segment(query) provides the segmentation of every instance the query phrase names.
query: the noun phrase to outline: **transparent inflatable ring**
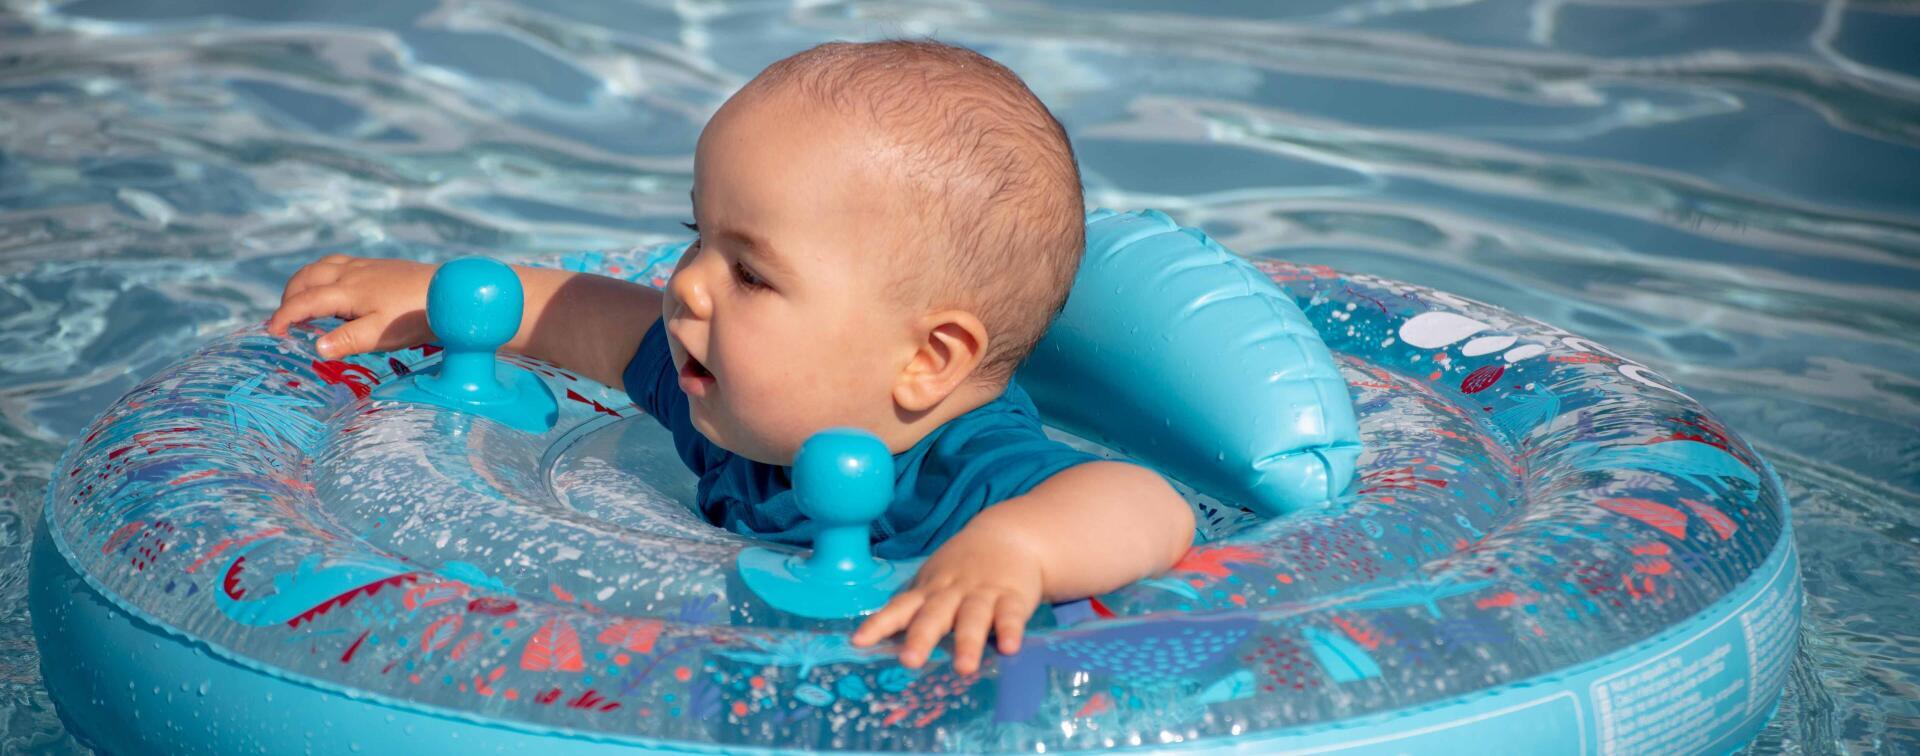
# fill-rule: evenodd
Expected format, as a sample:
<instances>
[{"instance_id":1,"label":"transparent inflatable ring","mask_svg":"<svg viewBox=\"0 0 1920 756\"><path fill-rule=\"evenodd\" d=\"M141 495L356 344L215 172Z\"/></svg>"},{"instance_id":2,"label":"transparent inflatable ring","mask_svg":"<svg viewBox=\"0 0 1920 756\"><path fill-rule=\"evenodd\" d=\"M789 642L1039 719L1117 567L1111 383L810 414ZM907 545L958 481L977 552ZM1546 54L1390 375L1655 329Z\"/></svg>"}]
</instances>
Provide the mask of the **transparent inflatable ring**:
<instances>
[{"instance_id":1,"label":"transparent inflatable ring","mask_svg":"<svg viewBox=\"0 0 1920 756\"><path fill-rule=\"evenodd\" d=\"M1788 674L1802 598L1784 491L1770 465L1696 402L1637 362L1565 331L1431 289L1318 267L1242 258L1156 212L1090 214L1087 257L1067 309L1019 376L1063 440L1125 454L1182 482L1205 536L1172 571L1104 595L1038 611L1020 652L962 677L941 654L918 671L899 666L892 647L853 648L849 611L791 611L743 564L806 564L809 552L749 541L704 523L690 510L694 484L661 429L619 392L543 363L511 355L482 359L498 329L404 350L329 361L314 353L315 324L278 339L253 326L218 338L142 383L89 425L56 466L32 552L30 606L47 686L70 730L101 751L121 753L476 753L904 751L1051 752L1125 747L1244 751L1483 753L1490 742L1517 753L1726 752L1748 741L1771 715ZM661 285L684 245L572 256L547 263ZM821 447L828 485L866 469L858 439ZM511 288L482 270L463 292L512 310ZM820 517L858 523L859 506ZM526 400L533 410L474 410Z\"/></svg>"}]
</instances>

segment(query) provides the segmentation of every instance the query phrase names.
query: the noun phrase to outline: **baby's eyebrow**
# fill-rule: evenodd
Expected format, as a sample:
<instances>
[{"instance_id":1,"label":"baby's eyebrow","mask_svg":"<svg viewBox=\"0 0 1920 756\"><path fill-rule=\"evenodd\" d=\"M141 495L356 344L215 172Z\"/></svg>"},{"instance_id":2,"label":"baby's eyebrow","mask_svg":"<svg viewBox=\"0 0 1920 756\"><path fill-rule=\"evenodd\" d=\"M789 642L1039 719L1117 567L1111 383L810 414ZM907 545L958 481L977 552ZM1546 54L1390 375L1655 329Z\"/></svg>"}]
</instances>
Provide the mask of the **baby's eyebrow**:
<instances>
[{"instance_id":1,"label":"baby's eyebrow","mask_svg":"<svg viewBox=\"0 0 1920 756\"><path fill-rule=\"evenodd\" d=\"M717 238L732 243L745 251L747 255L770 268L776 273L785 274L791 272L781 257L774 249L770 243L761 238L749 233L729 228L720 229L701 229L701 235ZM689 196L692 204L693 193L690 189Z\"/></svg>"},{"instance_id":2,"label":"baby's eyebrow","mask_svg":"<svg viewBox=\"0 0 1920 756\"><path fill-rule=\"evenodd\" d=\"M744 232L728 229L720 232L720 237L736 244L750 257L780 273L785 273L789 271L780 256L776 254L768 243Z\"/></svg>"}]
</instances>

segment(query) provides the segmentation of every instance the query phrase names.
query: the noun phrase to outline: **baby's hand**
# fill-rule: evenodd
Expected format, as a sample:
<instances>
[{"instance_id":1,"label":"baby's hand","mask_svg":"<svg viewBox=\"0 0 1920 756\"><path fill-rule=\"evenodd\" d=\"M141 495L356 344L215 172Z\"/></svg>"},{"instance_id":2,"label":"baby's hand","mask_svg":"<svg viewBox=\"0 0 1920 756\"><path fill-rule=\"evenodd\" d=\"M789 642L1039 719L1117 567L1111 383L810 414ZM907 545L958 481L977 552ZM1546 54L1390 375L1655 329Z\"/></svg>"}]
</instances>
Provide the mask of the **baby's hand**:
<instances>
[{"instance_id":1,"label":"baby's hand","mask_svg":"<svg viewBox=\"0 0 1920 756\"><path fill-rule=\"evenodd\" d=\"M270 318L266 329L274 335L285 336L289 325L320 317L337 317L350 321L323 336L316 345L321 357L331 359L364 352L390 350L413 346L434 339L425 314L427 288L437 266L403 260L358 258L335 254L303 267L292 276L286 286L280 306Z\"/></svg>"},{"instance_id":2,"label":"baby's hand","mask_svg":"<svg viewBox=\"0 0 1920 756\"><path fill-rule=\"evenodd\" d=\"M912 625L898 659L909 668L919 668L950 628L954 636L954 672L964 675L976 673L990 626L998 638L998 650L1003 656L1018 652L1023 627L1037 606L1043 588L1040 558L1016 535L986 527L978 520L946 543L922 566L909 590L900 593L863 623L851 638L854 646L868 646Z\"/></svg>"}]
</instances>

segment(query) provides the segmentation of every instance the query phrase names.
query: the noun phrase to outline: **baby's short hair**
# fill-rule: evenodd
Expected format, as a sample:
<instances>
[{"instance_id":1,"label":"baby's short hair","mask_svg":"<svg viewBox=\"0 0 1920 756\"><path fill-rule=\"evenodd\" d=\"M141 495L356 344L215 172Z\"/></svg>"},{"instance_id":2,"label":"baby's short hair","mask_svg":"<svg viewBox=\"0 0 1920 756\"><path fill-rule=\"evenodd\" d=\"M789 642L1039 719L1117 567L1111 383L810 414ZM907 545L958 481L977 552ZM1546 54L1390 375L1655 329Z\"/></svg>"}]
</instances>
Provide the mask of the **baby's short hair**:
<instances>
[{"instance_id":1,"label":"baby's short hair","mask_svg":"<svg viewBox=\"0 0 1920 756\"><path fill-rule=\"evenodd\" d=\"M988 330L990 345L974 375L983 381L1005 381L1032 350L1065 304L1085 245L1084 201L1077 163L1064 128L1014 72L973 50L929 40L888 40L875 43L825 43L772 64L747 87L776 90L795 85L812 101L871 118L878 132L898 141L906 185L927 195L927 231L909 242L910 248L942 263L933 267L902 260L899 292L916 298L922 306L958 306L976 314Z\"/></svg>"}]
</instances>

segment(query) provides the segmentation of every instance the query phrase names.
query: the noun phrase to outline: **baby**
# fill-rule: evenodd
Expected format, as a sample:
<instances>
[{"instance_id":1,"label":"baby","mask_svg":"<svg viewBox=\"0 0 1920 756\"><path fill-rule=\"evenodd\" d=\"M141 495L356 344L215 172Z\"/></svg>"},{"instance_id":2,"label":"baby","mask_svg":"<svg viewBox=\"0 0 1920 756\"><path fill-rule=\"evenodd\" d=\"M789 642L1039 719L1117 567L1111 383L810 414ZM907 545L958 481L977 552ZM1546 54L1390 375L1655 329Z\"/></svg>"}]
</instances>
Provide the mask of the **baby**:
<instances>
[{"instance_id":1,"label":"baby","mask_svg":"<svg viewBox=\"0 0 1920 756\"><path fill-rule=\"evenodd\" d=\"M701 133L695 157L691 228L698 234L663 292L611 278L519 266L528 314L508 347L623 389L672 432L682 460L699 476L698 510L710 522L756 538L807 545L815 529L792 504L790 465L803 440L829 426L871 430L896 454L895 500L870 533L878 557L931 555L910 585L858 627L851 642L865 647L905 630L900 661L918 669L950 631L956 673L976 672L990 631L1001 654L1013 654L1037 604L1092 596L1164 571L1190 547L1195 521L1184 500L1155 471L1078 452L1043 435L1037 410L1011 376L1064 304L1084 247L1083 202L1076 161L1062 127L1014 73L978 53L928 40L825 44L774 63L727 101ZM318 341L324 357L400 348L432 339L423 309L432 265L332 255L293 275L267 328L277 334L305 319L334 316L350 321Z\"/></svg>"}]
</instances>

